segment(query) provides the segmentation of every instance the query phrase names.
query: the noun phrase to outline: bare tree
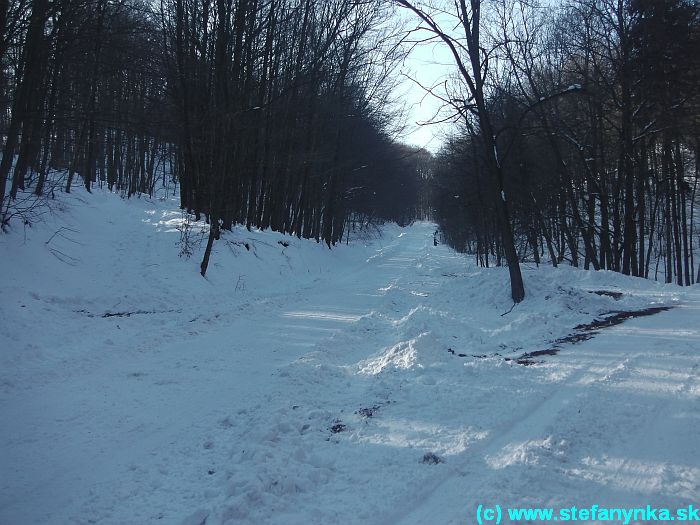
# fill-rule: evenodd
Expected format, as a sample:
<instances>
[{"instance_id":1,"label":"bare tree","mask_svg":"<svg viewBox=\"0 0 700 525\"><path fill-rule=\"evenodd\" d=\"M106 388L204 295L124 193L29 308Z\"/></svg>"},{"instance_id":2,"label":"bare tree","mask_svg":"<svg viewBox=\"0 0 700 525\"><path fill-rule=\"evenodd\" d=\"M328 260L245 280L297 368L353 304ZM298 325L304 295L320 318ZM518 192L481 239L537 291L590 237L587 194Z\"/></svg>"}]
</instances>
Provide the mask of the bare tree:
<instances>
[{"instance_id":1,"label":"bare tree","mask_svg":"<svg viewBox=\"0 0 700 525\"><path fill-rule=\"evenodd\" d=\"M397 4L413 12L421 21L419 28L426 30L440 39L449 49L467 90L468 98L462 102L462 111L474 117L478 126L481 140L481 153L495 189L490 198L496 216L500 239L509 269L512 300L518 304L526 296L517 252L515 246L507 196L505 191L501 156L496 131L491 113L487 104L486 82L489 71L489 61L492 50L485 49L481 38L482 32L482 14L483 0L458 0L454 5L460 26L460 39L443 29L432 13L408 0L394 0Z\"/></svg>"}]
</instances>

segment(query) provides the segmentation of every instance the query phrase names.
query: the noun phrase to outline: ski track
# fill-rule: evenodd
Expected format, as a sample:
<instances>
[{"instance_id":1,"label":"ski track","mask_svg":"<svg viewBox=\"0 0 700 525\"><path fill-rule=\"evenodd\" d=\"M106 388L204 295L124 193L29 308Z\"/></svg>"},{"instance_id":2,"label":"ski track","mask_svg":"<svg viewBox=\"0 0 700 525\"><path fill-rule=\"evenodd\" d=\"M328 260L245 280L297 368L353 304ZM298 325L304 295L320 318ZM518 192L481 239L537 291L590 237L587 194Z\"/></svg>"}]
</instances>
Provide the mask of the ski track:
<instances>
[{"instance_id":1,"label":"ski track","mask_svg":"<svg viewBox=\"0 0 700 525\"><path fill-rule=\"evenodd\" d=\"M551 317L521 318L522 305L499 321L458 334L463 309L488 312L489 320L510 307L505 290L486 290L476 281L488 274L442 247L432 247L434 225L420 224L378 242L366 258L351 260L341 273L329 271L280 288L229 299L212 280L210 297L179 290L148 303L157 313L103 319L105 311L132 311L140 304L137 286L106 301L82 295L116 267L115 282L128 282L134 266L154 289L168 290L177 278L162 268L157 229L141 220L114 220L106 233L103 224L82 223L76 238L118 237L114 258L106 259L85 246L79 261L94 268L81 290L46 294L37 287L31 308L59 320L45 329L62 351L47 352L20 329L31 326L31 311L5 340L22 339L27 356L0 380L0 413L6 424L0 435L0 523L37 523L311 524L354 523L385 524L464 523L473 519L478 503L506 506L665 505L672 507L700 503L700 457L697 453L700 418L699 324L700 292L697 286L681 295L675 287L628 289L630 306L655 300L674 303L674 310L612 328L533 367L522 367L496 357L461 359L447 353L448 346L491 355L518 351L509 342L537 345L560 334ZM601 311L612 299L585 295L584 310ZM446 461L437 465L421 464L422 455L430 450ZM565 289L561 297L578 308L580 297ZM527 327L541 331L543 340L530 342ZM372 418L356 414L360 408L373 408ZM452 293L457 281L475 284ZM210 274L222 270L215 254ZM95 327L96 337L86 342L85 331ZM330 432L334 424L347 425L343 432ZM76 312L87 307L96 317Z\"/></svg>"},{"instance_id":2,"label":"ski track","mask_svg":"<svg viewBox=\"0 0 700 525\"><path fill-rule=\"evenodd\" d=\"M697 425L700 414L697 391L700 380L697 363L700 335L695 328L687 343L688 353L659 355L654 351L674 333L664 329L670 319L680 320L678 328L685 331L699 319L700 303L681 305L682 312L660 314L655 319L635 320L611 329L576 348L572 355L553 358L557 366L571 367L573 371L563 383L555 383L545 397L524 410L522 417L510 422L492 438L479 443L457 460L449 475L440 478L417 504L407 504L401 513L385 516L381 522L402 524L427 523L436 518L435 509L451 509L456 501L464 501L464 512L445 512L439 523L464 523L465 515L476 520L474 510L478 504L567 508L574 504L580 508L596 504L609 507L657 505L677 509L699 500L700 463L695 456L690 465L674 465L674 457L680 452L692 459L698 443ZM687 374L663 370L663 358L674 359L689 370ZM636 350L620 350L629 345L629 337L635 338ZM637 383L640 376L654 379ZM650 392L638 392L635 388L644 388Z\"/></svg>"}]
</instances>

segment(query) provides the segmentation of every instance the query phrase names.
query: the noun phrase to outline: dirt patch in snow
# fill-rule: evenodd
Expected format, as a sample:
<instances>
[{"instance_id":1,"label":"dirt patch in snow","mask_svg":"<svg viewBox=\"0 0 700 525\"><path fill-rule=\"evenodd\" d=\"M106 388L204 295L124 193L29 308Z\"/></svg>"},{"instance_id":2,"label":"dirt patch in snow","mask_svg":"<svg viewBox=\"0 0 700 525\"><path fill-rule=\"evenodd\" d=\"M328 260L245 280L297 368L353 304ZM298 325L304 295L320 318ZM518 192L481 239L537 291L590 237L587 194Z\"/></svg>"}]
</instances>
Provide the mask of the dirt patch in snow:
<instances>
[{"instance_id":1,"label":"dirt patch in snow","mask_svg":"<svg viewBox=\"0 0 700 525\"><path fill-rule=\"evenodd\" d=\"M659 306L630 311L613 311L608 313L603 317L596 319L590 323L577 325L574 329L573 333L554 341L551 347L547 349L526 353L514 359L506 358L507 362L513 360L517 363L525 366L529 366L537 363L536 358L544 356L557 355L564 345L574 345L593 338L598 334L600 330L621 324L629 319L645 317L657 314L671 309L673 307L663 306Z\"/></svg>"}]
</instances>

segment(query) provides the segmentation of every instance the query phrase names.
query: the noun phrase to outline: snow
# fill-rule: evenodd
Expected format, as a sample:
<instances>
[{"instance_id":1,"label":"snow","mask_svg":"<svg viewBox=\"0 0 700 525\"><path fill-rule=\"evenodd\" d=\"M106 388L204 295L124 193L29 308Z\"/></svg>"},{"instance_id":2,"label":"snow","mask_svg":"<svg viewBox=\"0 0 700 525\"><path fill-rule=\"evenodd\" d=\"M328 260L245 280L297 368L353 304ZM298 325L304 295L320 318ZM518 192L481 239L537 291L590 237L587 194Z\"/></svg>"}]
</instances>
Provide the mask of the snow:
<instances>
[{"instance_id":1,"label":"snow","mask_svg":"<svg viewBox=\"0 0 700 525\"><path fill-rule=\"evenodd\" d=\"M48 221L0 235L0 272L3 277L0 338L0 523L199 524L472 523L477 504L552 506L681 506L700 501L700 373L700 287L685 289L605 272L523 266L528 297L511 311L506 268L483 269L442 245L433 247L434 224L385 227L382 239L355 239L330 251L321 244L271 232L235 230L216 243L206 280L197 273L203 243L191 259L178 258L181 217L174 200L122 199L101 190L88 195L78 188L70 196L60 194ZM526 367L505 359L540 350L608 311L640 309L654 305L674 308L654 316L630 320ZM590 292L602 290L622 292L620 300ZM431 453L443 462L422 461Z\"/></svg>"}]
</instances>

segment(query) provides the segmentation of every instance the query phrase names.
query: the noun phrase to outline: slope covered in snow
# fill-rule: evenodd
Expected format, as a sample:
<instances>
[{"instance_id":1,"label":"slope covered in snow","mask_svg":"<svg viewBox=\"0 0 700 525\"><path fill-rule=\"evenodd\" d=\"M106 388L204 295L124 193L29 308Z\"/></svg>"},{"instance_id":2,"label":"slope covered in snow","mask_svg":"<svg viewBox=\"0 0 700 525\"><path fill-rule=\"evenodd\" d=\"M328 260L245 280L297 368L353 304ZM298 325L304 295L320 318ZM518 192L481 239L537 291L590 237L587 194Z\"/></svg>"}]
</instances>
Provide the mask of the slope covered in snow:
<instances>
[{"instance_id":1,"label":"slope covered in snow","mask_svg":"<svg viewBox=\"0 0 700 525\"><path fill-rule=\"evenodd\" d=\"M700 503L700 369L700 292L602 272L524 267L528 298L512 310L505 268L483 269L443 246L432 246L434 224L385 228L383 237L330 250L318 244L272 233L238 229L218 241L206 280L198 275L199 252L192 259L178 258L181 216L174 202L119 198L101 191L89 196L76 192L47 222L1 236L0 371L0 523L198 524L473 523L477 504L553 507L597 505L677 507ZM535 357L533 366L522 366L512 359L553 346L553 342L610 311L643 309L652 306L671 306L669 311L623 323L577 345L564 344L557 355Z\"/></svg>"}]
</instances>

